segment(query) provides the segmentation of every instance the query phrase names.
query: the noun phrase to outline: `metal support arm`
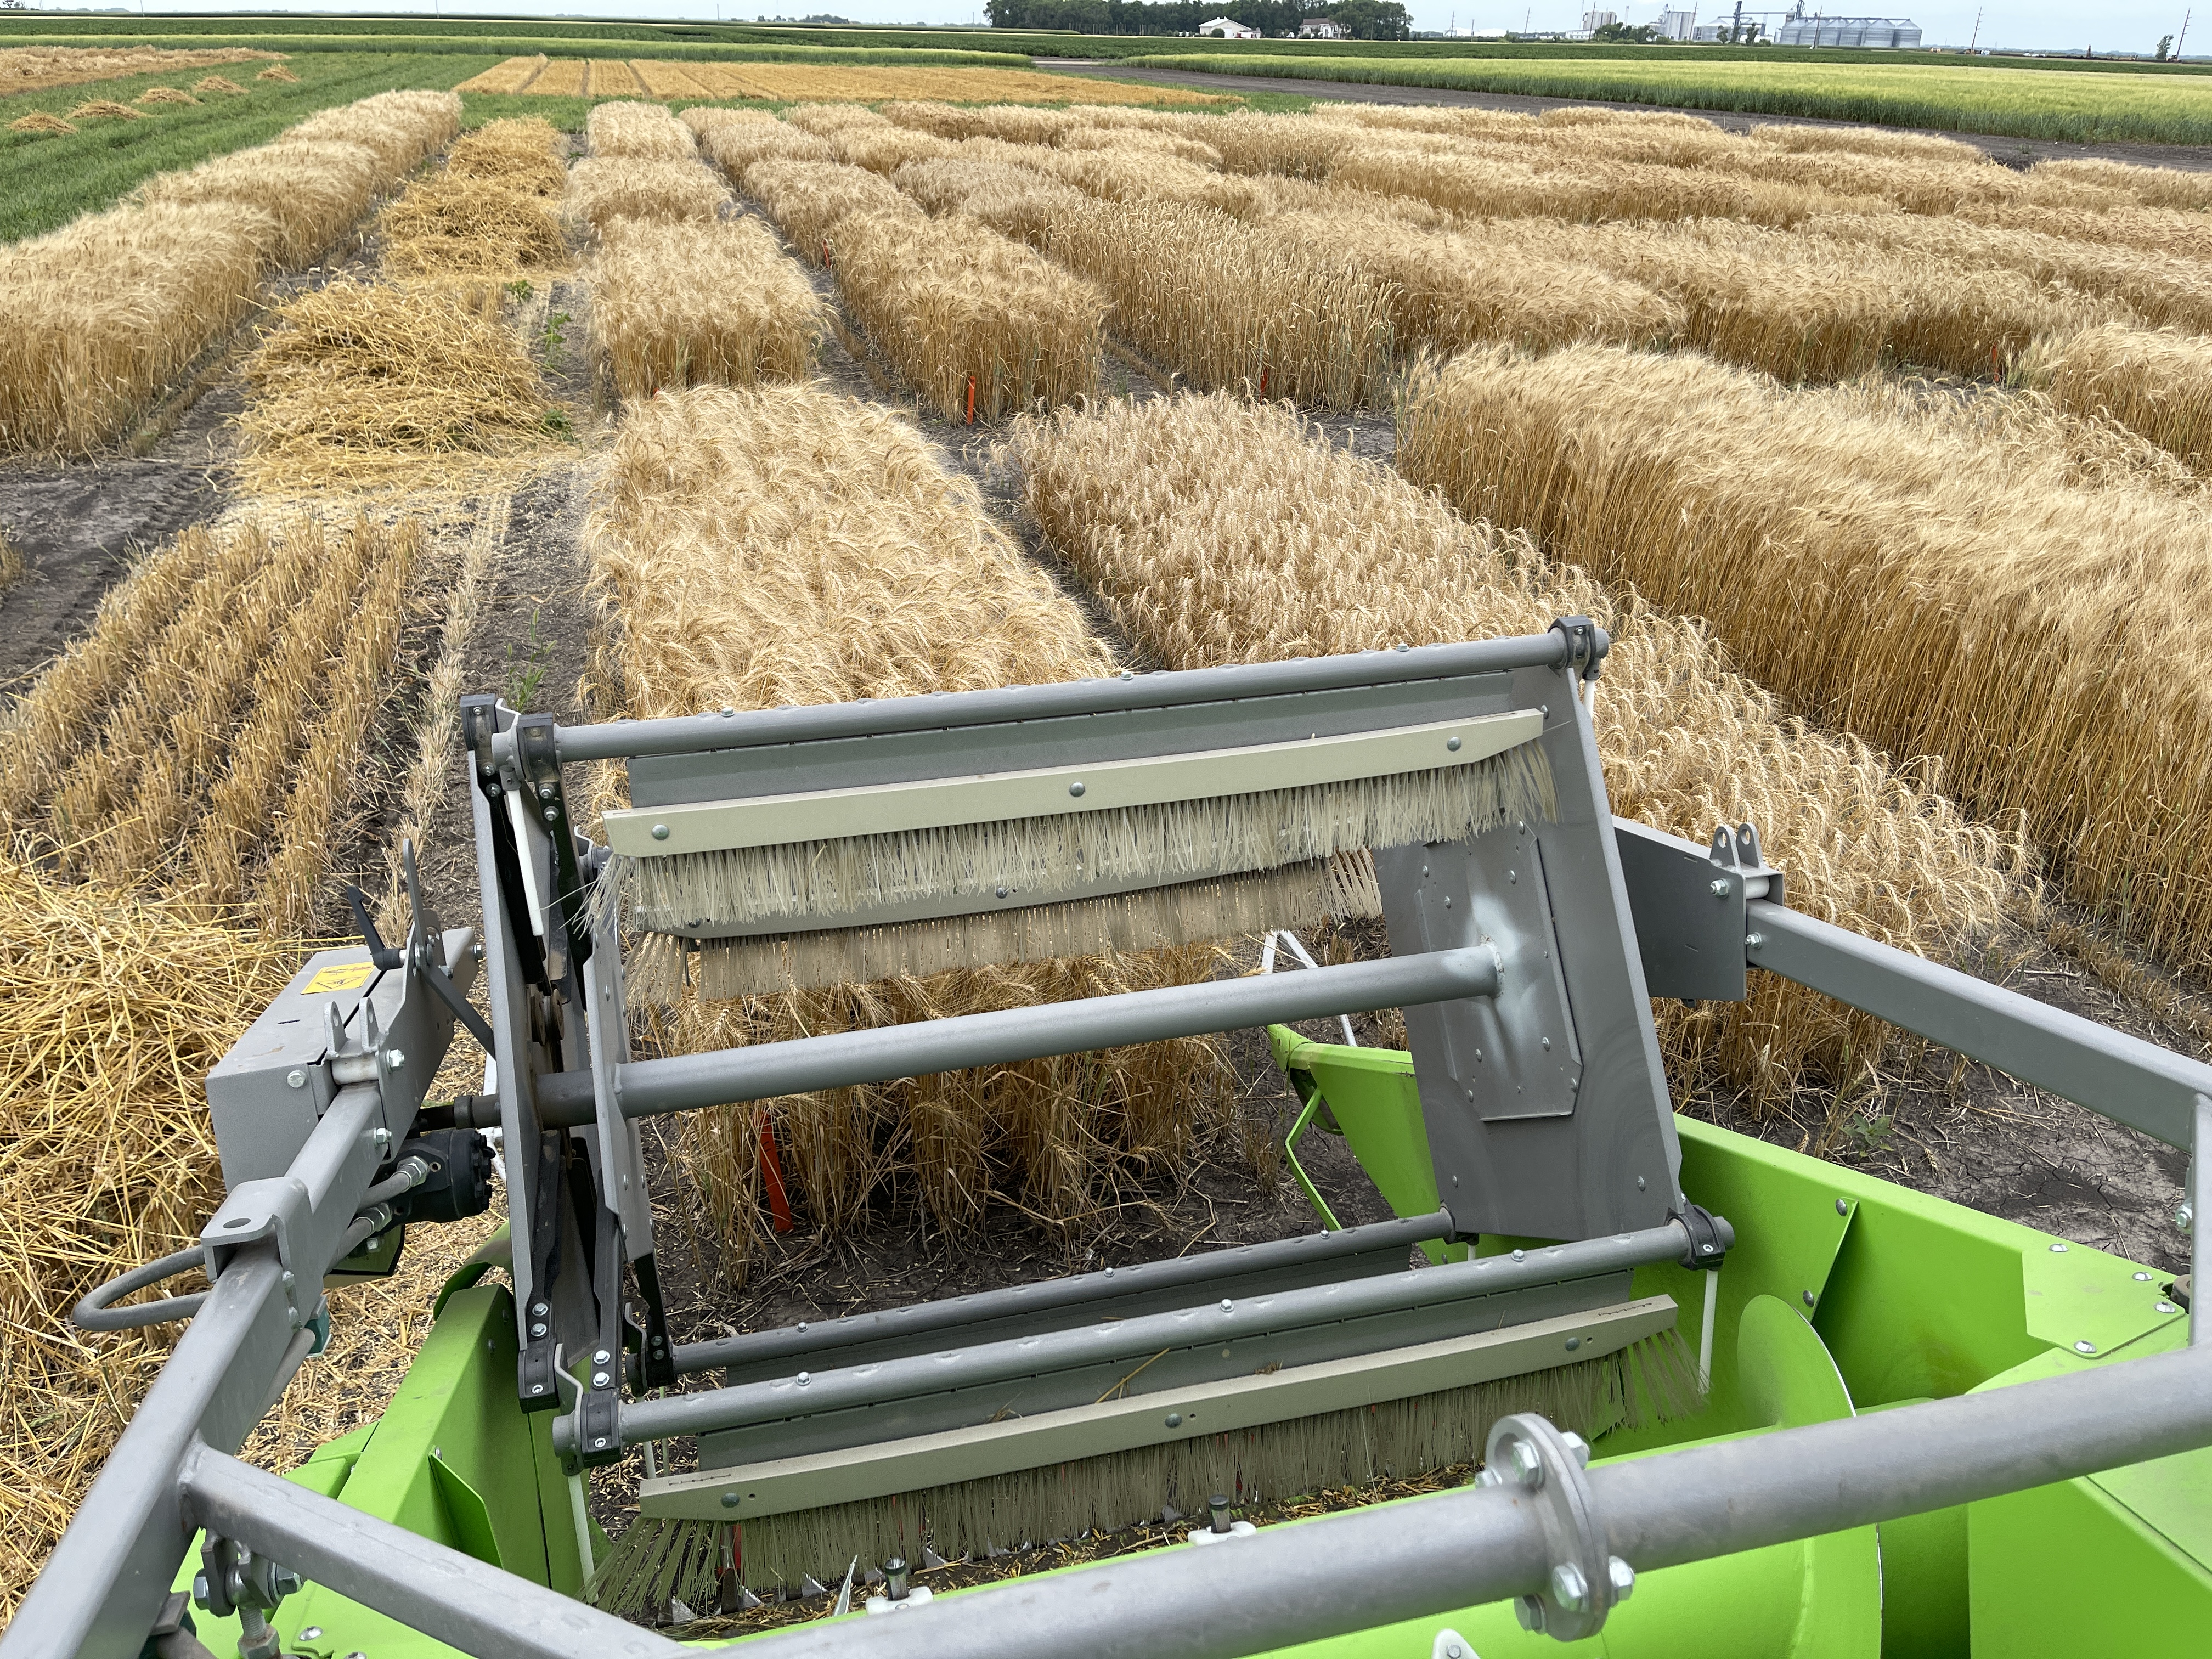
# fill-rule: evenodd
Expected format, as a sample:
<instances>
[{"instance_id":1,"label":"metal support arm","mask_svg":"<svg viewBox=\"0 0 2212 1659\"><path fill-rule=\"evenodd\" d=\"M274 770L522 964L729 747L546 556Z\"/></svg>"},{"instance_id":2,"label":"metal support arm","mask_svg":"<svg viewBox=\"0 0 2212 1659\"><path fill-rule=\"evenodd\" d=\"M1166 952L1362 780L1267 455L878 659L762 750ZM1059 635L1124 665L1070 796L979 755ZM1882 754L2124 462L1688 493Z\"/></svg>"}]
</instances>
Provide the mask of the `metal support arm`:
<instances>
[{"instance_id":1,"label":"metal support arm","mask_svg":"<svg viewBox=\"0 0 2212 1659\"><path fill-rule=\"evenodd\" d=\"M623 1115L630 1118L779 1097L1348 1012L1497 995L1500 975L1496 955L1485 945L1319 969L1291 975L1239 978L785 1041L696 1054L625 1062L615 1067L615 1091ZM573 1126L593 1121L590 1074L566 1072L538 1080L540 1120L548 1126Z\"/></svg>"},{"instance_id":2,"label":"metal support arm","mask_svg":"<svg viewBox=\"0 0 2212 1659\"><path fill-rule=\"evenodd\" d=\"M1761 899L1748 905L1747 960L1765 968L2179 1148L2192 1146L2197 1097L2212 1095L2212 1067L2123 1032Z\"/></svg>"},{"instance_id":3,"label":"metal support arm","mask_svg":"<svg viewBox=\"0 0 2212 1659\"><path fill-rule=\"evenodd\" d=\"M672 1659L686 1651L677 1644L283 1479L195 1443L184 1459L180 1479L185 1505L194 1522L283 1563L308 1579L483 1659Z\"/></svg>"}]
</instances>

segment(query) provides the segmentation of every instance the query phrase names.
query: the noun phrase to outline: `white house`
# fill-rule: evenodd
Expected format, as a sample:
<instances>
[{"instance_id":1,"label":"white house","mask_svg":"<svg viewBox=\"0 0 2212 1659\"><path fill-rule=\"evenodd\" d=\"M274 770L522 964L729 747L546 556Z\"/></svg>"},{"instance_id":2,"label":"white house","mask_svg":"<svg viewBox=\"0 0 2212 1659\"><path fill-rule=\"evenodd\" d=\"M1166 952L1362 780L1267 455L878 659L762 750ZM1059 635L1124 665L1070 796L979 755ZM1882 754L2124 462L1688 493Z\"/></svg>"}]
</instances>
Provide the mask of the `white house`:
<instances>
[{"instance_id":1,"label":"white house","mask_svg":"<svg viewBox=\"0 0 2212 1659\"><path fill-rule=\"evenodd\" d=\"M1200 36L1228 40L1260 39L1261 31L1224 17L1206 21L1200 25L1197 32Z\"/></svg>"},{"instance_id":2,"label":"white house","mask_svg":"<svg viewBox=\"0 0 2212 1659\"><path fill-rule=\"evenodd\" d=\"M1303 19L1298 30L1298 38L1334 40L1347 38L1349 32L1345 26L1328 17Z\"/></svg>"}]
</instances>

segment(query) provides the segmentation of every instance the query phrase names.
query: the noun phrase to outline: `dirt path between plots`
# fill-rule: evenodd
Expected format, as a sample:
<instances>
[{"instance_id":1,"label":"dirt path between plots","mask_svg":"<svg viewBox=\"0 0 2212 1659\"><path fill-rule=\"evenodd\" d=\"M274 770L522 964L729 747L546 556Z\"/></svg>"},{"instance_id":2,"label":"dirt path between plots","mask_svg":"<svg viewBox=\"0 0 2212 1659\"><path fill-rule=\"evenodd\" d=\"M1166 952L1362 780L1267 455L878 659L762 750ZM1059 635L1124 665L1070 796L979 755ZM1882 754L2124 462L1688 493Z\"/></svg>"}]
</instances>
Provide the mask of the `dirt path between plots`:
<instances>
[{"instance_id":1,"label":"dirt path between plots","mask_svg":"<svg viewBox=\"0 0 2212 1659\"><path fill-rule=\"evenodd\" d=\"M1710 121L1725 131L1741 134L1757 125L1789 125L1827 128L1864 127L1869 123L1713 110L1679 105L1620 102L1593 98L1558 97L1359 82L1207 73L1152 68L1102 66L1094 60L1039 58L1038 68L1095 78L1142 82L1228 93L1272 93L1327 100L1389 105L1472 107L1535 115L1561 107L1596 107L1631 112L1685 114ZM1891 128L1954 139L1974 146L2003 164L2022 169L2041 160L2097 158L2194 171L2212 170L2212 148L2125 142L2082 143L1929 128Z\"/></svg>"}]
</instances>

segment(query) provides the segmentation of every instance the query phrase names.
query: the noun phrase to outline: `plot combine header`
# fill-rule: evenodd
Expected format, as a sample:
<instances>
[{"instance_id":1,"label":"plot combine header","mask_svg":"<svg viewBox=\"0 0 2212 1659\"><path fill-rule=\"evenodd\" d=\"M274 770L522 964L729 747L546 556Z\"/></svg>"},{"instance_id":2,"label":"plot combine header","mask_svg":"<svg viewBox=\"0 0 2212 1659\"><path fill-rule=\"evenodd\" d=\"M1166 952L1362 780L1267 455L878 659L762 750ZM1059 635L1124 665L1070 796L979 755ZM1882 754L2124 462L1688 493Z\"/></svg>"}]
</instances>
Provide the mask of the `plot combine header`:
<instances>
[{"instance_id":1,"label":"plot combine header","mask_svg":"<svg viewBox=\"0 0 2212 1659\"><path fill-rule=\"evenodd\" d=\"M408 936L317 954L207 1080L228 1193L196 1249L105 1285L77 1313L96 1330L189 1316L189 1327L8 1632L0 1656L580 1659L672 1652L776 1600L898 1617L813 1620L744 1638L762 1656L1486 1653L1601 1636L1607 1650L1771 1655L2193 1650L2212 1609L2212 1344L2192 1336L2183 1281L1675 1115L1650 1000L1744 1000L1751 967L1785 975L2185 1149L2212 1147L2212 1068L1794 912L1748 824L1695 846L1611 816L1589 713L1607 638L1573 617L1528 638L995 691L570 727L477 696L463 704L483 926L441 930L408 857ZM1395 1218L1322 1230L1316 1234L777 1329L677 1343L663 1308L641 1119L1257 1025L1304 1106L1289 1146L1316 1127L1345 1136ZM632 1052L632 997L722 996L1231 935L1309 926L1327 915L1381 917L1388 957L667 1057ZM406 1231L484 1210L490 1129L502 1146L508 1226L454 1282L392 1407L283 1480L238 1462L237 1448L330 1331L325 1285L392 1268ZM1166 1524L1182 1542L949 1595L979 1565L1048 1541ZM1255 1528L1291 1500L1479 1464L1472 1485ZM587 1512L584 1472L645 1449L638 1520L611 1547ZM1311 1041L1291 1023L1402 1008L1410 1052ZM622 762L629 792L595 844L572 821L576 767ZM459 1025L490 1058L483 1094L428 1098ZM196 1264L214 1288L151 1304L124 1299ZM2212 1158L2191 1171L2195 1210L2212 1205ZM2087 1559L2129 1592L2087 1594Z\"/></svg>"}]
</instances>

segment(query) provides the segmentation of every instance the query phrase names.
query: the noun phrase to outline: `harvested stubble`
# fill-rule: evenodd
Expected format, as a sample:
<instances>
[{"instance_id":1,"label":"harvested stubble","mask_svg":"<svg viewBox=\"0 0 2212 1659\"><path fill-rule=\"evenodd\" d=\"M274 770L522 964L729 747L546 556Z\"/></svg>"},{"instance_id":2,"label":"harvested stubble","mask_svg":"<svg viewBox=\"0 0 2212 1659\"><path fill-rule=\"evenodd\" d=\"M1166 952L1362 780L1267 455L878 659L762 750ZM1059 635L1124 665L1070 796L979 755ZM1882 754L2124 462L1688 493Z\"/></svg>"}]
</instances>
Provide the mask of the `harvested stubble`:
<instances>
[{"instance_id":1,"label":"harvested stubble","mask_svg":"<svg viewBox=\"0 0 2212 1659\"><path fill-rule=\"evenodd\" d=\"M389 276L466 275L503 276L521 269L545 269L565 265L568 255L559 217L545 199L508 188L504 180L448 175L414 183L382 212L377 225L382 239L382 270Z\"/></svg>"},{"instance_id":2,"label":"harvested stubble","mask_svg":"<svg viewBox=\"0 0 2212 1659\"><path fill-rule=\"evenodd\" d=\"M1668 339L1682 331L1682 308L1649 286L1571 258L1501 247L1481 238L1425 230L1370 214L1284 214L1267 221L1270 229L1285 232L1330 257L1344 260L1384 283L1395 344L1401 351L1420 346L1448 353L1480 342L1505 341L1540 349L1577 340L1644 343Z\"/></svg>"},{"instance_id":3,"label":"harvested stubble","mask_svg":"<svg viewBox=\"0 0 2212 1659\"><path fill-rule=\"evenodd\" d=\"M2081 902L2105 909L2157 952L2193 967L2212 957L2212 772L2177 760L2207 750L2212 702L2192 631L2212 532L2201 502L2123 476L2081 480L2064 447L1905 390L1872 386L1796 392L1689 354L1659 358L1581 346L1532 362L1504 351L1469 353L1417 390L1409 404L1400 463L1416 481L1441 489L1463 510L1528 527L1557 554L1635 585L1655 603L1705 617L1743 669L1797 708L1897 753L1936 758L1948 791L1993 820L2022 816ZM1726 574L1749 559L1767 574L1754 595Z\"/></svg>"},{"instance_id":4,"label":"harvested stubble","mask_svg":"<svg viewBox=\"0 0 2212 1659\"><path fill-rule=\"evenodd\" d=\"M420 470L434 457L465 464L488 458L533 456L551 447L546 418L550 401L537 368L514 335L498 319L477 314L453 294L416 283L370 286L344 281L298 297L275 310L275 327L245 368L252 396L238 422L245 442L240 466L251 488L265 491L374 483Z\"/></svg>"},{"instance_id":5,"label":"harvested stubble","mask_svg":"<svg viewBox=\"0 0 2212 1659\"><path fill-rule=\"evenodd\" d=\"M691 130L672 116L663 105L620 100L596 106L587 118L586 130L590 153L595 156L660 161L690 161L696 154L696 144Z\"/></svg>"},{"instance_id":6,"label":"harvested stubble","mask_svg":"<svg viewBox=\"0 0 2212 1659\"><path fill-rule=\"evenodd\" d=\"M75 132L77 129L65 118L47 112L34 112L9 122L9 130L13 132L33 135L63 135Z\"/></svg>"},{"instance_id":7,"label":"harvested stubble","mask_svg":"<svg viewBox=\"0 0 2212 1659\"><path fill-rule=\"evenodd\" d=\"M842 221L854 215L921 217L918 206L879 175L845 163L770 160L753 163L742 175L744 192L759 201L787 242L804 258L818 265L826 262L832 233Z\"/></svg>"},{"instance_id":8,"label":"harvested stubble","mask_svg":"<svg viewBox=\"0 0 2212 1659\"><path fill-rule=\"evenodd\" d=\"M1121 102L1200 106L1230 101L1220 95L1164 86L1107 82L1018 70L988 68L882 68L750 62L738 65L696 65L695 72L716 68L730 74L743 85L717 94L787 100L813 100L873 103L891 99L982 103L1022 100L1042 104L1069 103L1077 93L1102 105Z\"/></svg>"},{"instance_id":9,"label":"harvested stubble","mask_svg":"<svg viewBox=\"0 0 2212 1659\"><path fill-rule=\"evenodd\" d=\"M2212 340L2173 330L2152 331L2109 325L2046 342L2023 366L2027 380L2045 389L2056 407L2080 416L2108 417L2165 448L2199 471L2212 471Z\"/></svg>"},{"instance_id":10,"label":"harvested stubble","mask_svg":"<svg viewBox=\"0 0 2212 1659\"><path fill-rule=\"evenodd\" d=\"M567 170L559 158L562 136L551 124L538 118L496 119L455 141L448 155L446 170L450 177L492 182L514 193L548 198L560 197L567 185Z\"/></svg>"},{"instance_id":11,"label":"harvested stubble","mask_svg":"<svg viewBox=\"0 0 2212 1659\"><path fill-rule=\"evenodd\" d=\"M249 49L177 50L132 47L112 50L63 47L13 47L0 50L0 96L65 85L272 58L281 54Z\"/></svg>"},{"instance_id":12,"label":"harvested stubble","mask_svg":"<svg viewBox=\"0 0 2212 1659\"><path fill-rule=\"evenodd\" d=\"M253 78L257 80L287 84L296 84L301 78L281 64L276 64L258 72Z\"/></svg>"},{"instance_id":13,"label":"harvested stubble","mask_svg":"<svg viewBox=\"0 0 2212 1659\"><path fill-rule=\"evenodd\" d=\"M586 532L607 626L597 665L607 710L645 717L721 705L754 708L1065 680L1109 672L1115 665L1077 610L989 519L971 482L946 473L913 426L891 413L805 386L740 391L706 388L635 406L621 428ZM739 1273L764 1228L757 1206L761 1124L765 1115L814 1219L832 1230L856 1222L873 1197L918 1198L939 1227L964 1232L996 1201L1068 1230L1109 1219L1122 1182L1170 1167L1231 1109L1224 1070L1210 1042L1188 1041L908 1080L687 1117L674 1162ZM674 1052L1180 982L1206 975L1210 953L1187 950L950 973L716 1004L690 994L665 1018L664 1039Z\"/></svg>"},{"instance_id":14,"label":"harvested stubble","mask_svg":"<svg viewBox=\"0 0 2212 1659\"><path fill-rule=\"evenodd\" d=\"M276 226L259 210L228 201L125 208L86 217L56 233L0 251L0 450L52 449L80 453L114 437L155 392L246 314L252 301L264 249L276 239Z\"/></svg>"},{"instance_id":15,"label":"harvested stubble","mask_svg":"<svg viewBox=\"0 0 2212 1659\"><path fill-rule=\"evenodd\" d=\"M648 95L655 99L711 97L716 95L713 85L692 73L691 66L679 63L632 60L629 68L642 83Z\"/></svg>"},{"instance_id":16,"label":"harvested stubble","mask_svg":"<svg viewBox=\"0 0 2212 1659\"><path fill-rule=\"evenodd\" d=\"M198 106L201 101L180 89L161 86L156 86L145 90L133 101L140 105L179 105Z\"/></svg>"},{"instance_id":17,"label":"harvested stubble","mask_svg":"<svg viewBox=\"0 0 2212 1659\"><path fill-rule=\"evenodd\" d=\"M693 161L654 161L614 157L580 160L571 169L562 210L565 222L595 234L617 217L668 223L714 222L731 197L715 175Z\"/></svg>"},{"instance_id":18,"label":"harvested stubble","mask_svg":"<svg viewBox=\"0 0 2212 1659\"><path fill-rule=\"evenodd\" d=\"M189 907L88 886L51 885L12 860L0 865L0 1072L9 1080L0 1094L0 1215L7 1218L0 1243L0 1374L14 1408L0 1428L0 1484L8 1492L9 1524L0 1534L0 1614L27 1589L165 1356L176 1328L95 1338L77 1334L65 1322L75 1301L115 1273L191 1244L222 1188L198 1081L297 967L295 950L204 921Z\"/></svg>"},{"instance_id":19,"label":"harvested stubble","mask_svg":"<svg viewBox=\"0 0 2212 1659\"><path fill-rule=\"evenodd\" d=\"M714 124L700 130L700 148L733 185L741 185L744 172L757 162L770 160L830 162L836 157L830 140L769 117L758 120Z\"/></svg>"},{"instance_id":20,"label":"harvested stubble","mask_svg":"<svg viewBox=\"0 0 2212 1659\"><path fill-rule=\"evenodd\" d=\"M1057 179L1010 163L955 157L915 161L901 167L891 179L898 189L936 214L963 214L1006 235L1036 246L1043 242L1046 228L1054 216L1082 205L1083 193Z\"/></svg>"},{"instance_id":21,"label":"harvested stubble","mask_svg":"<svg viewBox=\"0 0 2212 1659\"><path fill-rule=\"evenodd\" d=\"M1808 909L1881 938L1939 956L1968 944L1996 922L2009 884L2005 848L1922 785L1853 740L1829 737L1784 717L1766 692L1731 672L1701 625L1610 594L1577 568L1547 565L1523 536L1464 520L1382 465L1352 456L1285 409L1218 396L1105 404L1016 428L1026 503L1053 547L1091 583L1121 627L1170 667L1187 668L1540 631L1565 613L1597 617L1616 641L1595 691L1595 714L1614 810L1701 842L1717 823L1756 822ZM1784 1099L1808 1067L1842 1081L1879 1050L1872 1022L1771 976L1758 975L1750 1003L1662 1010L1662 1030L1674 1054L1769 1103Z\"/></svg>"},{"instance_id":22,"label":"harvested stubble","mask_svg":"<svg viewBox=\"0 0 2212 1659\"><path fill-rule=\"evenodd\" d=\"M561 58L544 63L535 76L527 79L526 87L520 88L534 95L579 96L583 94L586 64L581 59Z\"/></svg>"},{"instance_id":23,"label":"harvested stubble","mask_svg":"<svg viewBox=\"0 0 2212 1659\"><path fill-rule=\"evenodd\" d=\"M832 232L836 278L848 311L900 374L946 420L995 419L1012 410L1063 404L1096 391L1106 307L1099 289L1032 250L969 218L929 219L908 215L854 215Z\"/></svg>"},{"instance_id":24,"label":"harvested stubble","mask_svg":"<svg viewBox=\"0 0 2212 1659\"><path fill-rule=\"evenodd\" d=\"M463 94L481 93L510 95L525 92L545 69L549 60L542 53L511 58L458 84L455 90Z\"/></svg>"},{"instance_id":25,"label":"harvested stubble","mask_svg":"<svg viewBox=\"0 0 2212 1659\"><path fill-rule=\"evenodd\" d=\"M1246 224L1207 207L1173 203L1086 201L1053 218L1047 230L1047 251L1107 295L1115 332L1200 389L1227 388L1332 409L1357 408L1386 396L1391 345L1387 284L1285 234Z\"/></svg>"},{"instance_id":26,"label":"harvested stubble","mask_svg":"<svg viewBox=\"0 0 2212 1659\"><path fill-rule=\"evenodd\" d=\"M250 89L224 76L210 75L193 83L192 90L205 95L245 96Z\"/></svg>"},{"instance_id":27,"label":"harvested stubble","mask_svg":"<svg viewBox=\"0 0 2212 1659\"><path fill-rule=\"evenodd\" d=\"M828 310L805 276L757 218L705 225L657 225L617 218L606 225L592 274L594 349L618 396L633 398L712 382L748 386L762 380L795 380L810 373L818 340L828 327Z\"/></svg>"},{"instance_id":28,"label":"harvested stubble","mask_svg":"<svg viewBox=\"0 0 2212 1659\"><path fill-rule=\"evenodd\" d=\"M111 100L96 100L80 104L68 112L67 118L74 122L106 119L136 120L143 118L142 112L129 105Z\"/></svg>"}]
</instances>

